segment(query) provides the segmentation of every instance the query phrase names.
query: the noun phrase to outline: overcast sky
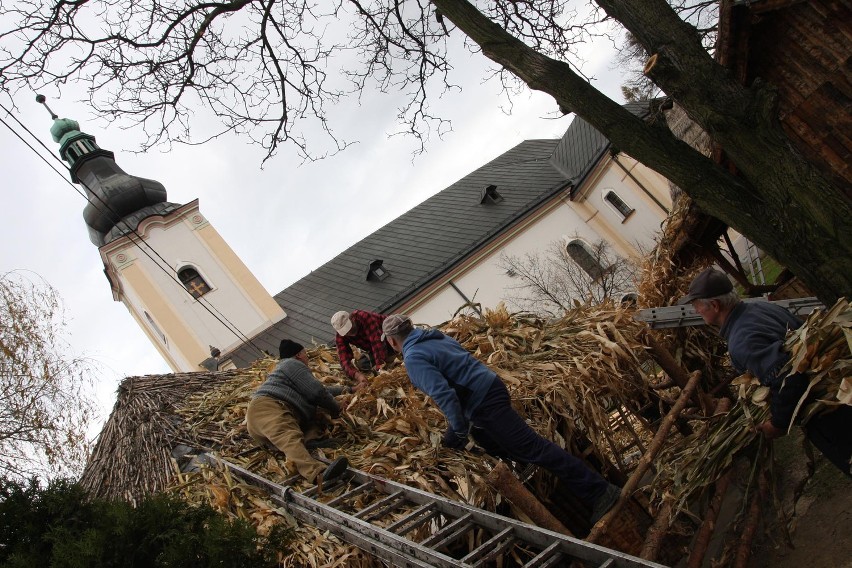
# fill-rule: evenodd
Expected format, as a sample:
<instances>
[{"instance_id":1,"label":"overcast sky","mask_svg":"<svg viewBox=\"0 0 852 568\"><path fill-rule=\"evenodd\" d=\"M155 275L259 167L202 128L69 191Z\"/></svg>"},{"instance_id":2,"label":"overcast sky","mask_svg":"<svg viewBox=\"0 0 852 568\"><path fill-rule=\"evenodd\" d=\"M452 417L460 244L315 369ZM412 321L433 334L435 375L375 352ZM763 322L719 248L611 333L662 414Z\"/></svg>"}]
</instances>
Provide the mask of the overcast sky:
<instances>
[{"instance_id":1,"label":"overcast sky","mask_svg":"<svg viewBox=\"0 0 852 568\"><path fill-rule=\"evenodd\" d=\"M50 106L59 116L77 119L83 131L95 136L100 147L114 151L117 163L128 173L163 182L171 202L184 203L199 198L201 211L272 295L276 293L407 210L525 139L561 137L573 116L554 119L555 102L548 96L527 92L513 98L514 110L507 116L497 82L481 83L489 64L483 56L461 53L453 62L463 91L433 102L435 109L453 121L453 132L428 144L427 153L413 159L414 140L387 136L397 130L394 96L375 93L341 105L332 115L332 126L343 138L360 142L330 159L301 165L295 151L286 146L261 169L264 151L235 136L221 138L201 146L176 146L168 150L134 154L141 140L140 132L94 120L84 102L82 85L64 85L58 100L55 91L45 91ZM91 357L101 369L97 391L101 408L100 425L114 405L116 388L122 377L170 372L168 368L122 304L113 301L97 248L89 242L82 214L86 201L8 130L0 124L0 166L4 174L3 204L0 208L0 272L21 269L36 272L59 291L66 306L70 343L77 353ZM584 73L595 78L594 85L620 102L620 72L612 68L612 52L603 44L590 48ZM33 93L22 92L16 96L17 117L57 155L58 147L48 134L52 121Z\"/></svg>"}]
</instances>

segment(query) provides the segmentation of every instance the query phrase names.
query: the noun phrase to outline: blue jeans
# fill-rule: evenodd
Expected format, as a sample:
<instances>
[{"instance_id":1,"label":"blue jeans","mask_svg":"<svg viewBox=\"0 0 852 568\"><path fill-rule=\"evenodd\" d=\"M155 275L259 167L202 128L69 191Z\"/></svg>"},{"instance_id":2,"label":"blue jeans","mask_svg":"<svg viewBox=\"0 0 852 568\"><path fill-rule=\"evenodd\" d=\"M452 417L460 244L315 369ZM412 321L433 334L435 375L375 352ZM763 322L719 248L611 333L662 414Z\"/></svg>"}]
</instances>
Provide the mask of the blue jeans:
<instances>
[{"instance_id":1,"label":"blue jeans","mask_svg":"<svg viewBox=\"0 0 852 568\"><path fill-rule=\"evenodd\" d=\"M502 382L497 377L483 400L472 414L472 434L477 444L492 456L537 465L548 470L566 483L573 493L588 505L592 507L599 497L603 495L609 484L603 477L587 466L583 462L552 442L538 435L512 408L509 393Z\"/></svg>"}]
</instances>

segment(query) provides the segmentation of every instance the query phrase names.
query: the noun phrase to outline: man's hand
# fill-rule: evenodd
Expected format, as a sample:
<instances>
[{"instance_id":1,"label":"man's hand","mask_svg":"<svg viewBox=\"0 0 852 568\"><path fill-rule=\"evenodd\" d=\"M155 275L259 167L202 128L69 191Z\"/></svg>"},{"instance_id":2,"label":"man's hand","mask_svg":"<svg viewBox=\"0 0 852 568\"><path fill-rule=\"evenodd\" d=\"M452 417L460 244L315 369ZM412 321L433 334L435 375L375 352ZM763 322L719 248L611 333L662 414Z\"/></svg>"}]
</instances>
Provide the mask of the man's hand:
<instances>
[{"instance_id":1,"label":"man's hand","mask_svg":"<svg viewBox=\"0 0 852 568\"><path fill-rule=\"evenodd\" d=\"M368 379L364 374L360 372L356 372L354 376L355 380L356 380L356 384L351 387L352 391L356 392L361 390L368 386Z\"/></svg>"},{"instance_id":2,"label":"man's hand","mask_svg":"<svg viewBox=\"0 0 852 568\"><path fill-rule=\"evenodd\" d=\"M756 427L755 430L764 435L767 440L772 440L784 435L784 430L776 427L772 424L770 420L766 420L766 421Z\"/></svg>"},{"instance_id":3,"label":"man's hand","mask_svg":"<svg viewBox=\"0 0 852 568\"><path fill-rule=\"evenodd\" d=\"M466 435L460 434L448 429L444 434L442 438L442 443L445 447L457 449L464 448L468 440Z\"/></svg>"}]
</instances>

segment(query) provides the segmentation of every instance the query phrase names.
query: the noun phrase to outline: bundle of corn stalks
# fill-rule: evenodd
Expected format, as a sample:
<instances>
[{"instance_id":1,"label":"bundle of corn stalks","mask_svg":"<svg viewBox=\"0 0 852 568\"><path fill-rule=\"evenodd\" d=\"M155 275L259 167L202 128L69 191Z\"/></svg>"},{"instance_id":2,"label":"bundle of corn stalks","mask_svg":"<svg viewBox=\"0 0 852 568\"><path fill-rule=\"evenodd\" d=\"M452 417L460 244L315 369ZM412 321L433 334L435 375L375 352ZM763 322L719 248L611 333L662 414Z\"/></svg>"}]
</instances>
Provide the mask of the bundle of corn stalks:
<instances>
[{"instance_id":1,"label":"bundle of corn stalks","mask_svg":"<svg viewBox=\"0 0 852 568\"><path fill-rule=\"evenodd\" d=\"M610 305L578 308L556 322L507 312L503 306L481 318L465 316L454 319L442 328L498 373L510 391L516 407L540 433L576 454L594 457L601 464L621 463L622 449L636 437L651 438L637 421L630 433L610 431L610 415L615 408L625 413L636 411L647 399L647 379L641 367L646 355L636 336L643 327L632 320L630 313ZM502 499L484 480L497 462L488 456L441 448L440 439L447 423L437 407L410 384L403 365L373 377L368 388L344 397L341 419L332 423L328 435L344 441L338 448L324 451L327 458L345 455L353 467L494 512ZM223 457L276 482L294 474L281 454L273 455L257 447L247 435L243 423L251 393L258 387L275 361L268 360L215 388L191 397L177 410L188 438L194 439L196 447L213 449ZM209 502L225 513L249 520L265 531L273 524L289 522L288 517L252 489L229 478L223 471L207 469L186 475L175 471L175 486L188 500ZM295 566L332 565L338 558L347 557L346 565L371 566L373 559L312 527L298 526L296 542L282 565ZM322 346L309 351L312 372L324 383L345 383L334 350ZM521 512L511 509L518 518L526 519Z\"/></svg>"},{"instance_id":2,"label":"bundle of corn stalks","mask_svg":"<svg viewBox=\"0 0 852 568\"><path fill-rule=\"evenodd\" d=\"M768 387L761 386L753 375L747 373L734 380L731 384L738 389L736 405L728 412L708 418L693 434L670 446L660 455L656 463L658 473L653 484L656 500L672 504L672 520L707 488L718 480L731 466L735 458L752 445L759 438L754 428L769 417Z\"/></svg>"},{"instance_id":3,"label":"bundle of corn stalks","mask_svg":"<svg viewBox=\"0 0 852 568\"><path fill-rule=\"evenodd\" d=\"M785 344L785 349L791 353L791 358L785 367L780 371L780 375L785 377L798 373L804 373L809 379L808 387L796 408L793 421L798 417L801 424L806 424L813 416L842 404L852 405L852 313L852 303L841 297L828 312L814 311L800 328L790 333Z\"/></svg>"}]
</instances>

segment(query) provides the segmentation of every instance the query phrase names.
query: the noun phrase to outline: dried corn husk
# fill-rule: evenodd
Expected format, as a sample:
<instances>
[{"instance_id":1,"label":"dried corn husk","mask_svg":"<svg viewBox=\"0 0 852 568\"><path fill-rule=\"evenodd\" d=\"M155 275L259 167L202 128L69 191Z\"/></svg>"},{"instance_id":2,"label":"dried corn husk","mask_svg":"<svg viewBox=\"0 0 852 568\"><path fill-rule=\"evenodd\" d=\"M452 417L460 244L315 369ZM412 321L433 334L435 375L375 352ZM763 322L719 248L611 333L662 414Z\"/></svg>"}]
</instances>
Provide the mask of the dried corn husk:
<instances>
[{"instance_id":1,"label":"dried corn husk","mask_svg":"<svg viewBox=\"0 0 852 568\"><path fill-rule=\"evenodd\" d=\"M841 297L829 311L815 310L801 327L789 333L784 348L791 353L790 359L778 374L785 377L803 372L810 381L796 408L791 426L799 417L799 423L806 424L814 415L842 404L852 405L852 321L852 303Z\"/></svg>"},{"instance_id":2,"label":"dried corn husk","mask_svg":"<svg viewBox=\"0 0 852 568\"><path fill-rule=\"evenodd\" d=\"M746 373L733 381L731 385L738 390L737 404L727 413L711 417L704 425L678 443L670 446L660 456L656 463L658 473L653 485L656 498L664 502L672 503L674 514L672 518L682 511L708 487L717 481L732 464L734 459L758 440L758 435L754 428L769 417L768 392L753 375Z\"/></svg>"}]
</instances>

